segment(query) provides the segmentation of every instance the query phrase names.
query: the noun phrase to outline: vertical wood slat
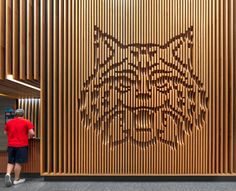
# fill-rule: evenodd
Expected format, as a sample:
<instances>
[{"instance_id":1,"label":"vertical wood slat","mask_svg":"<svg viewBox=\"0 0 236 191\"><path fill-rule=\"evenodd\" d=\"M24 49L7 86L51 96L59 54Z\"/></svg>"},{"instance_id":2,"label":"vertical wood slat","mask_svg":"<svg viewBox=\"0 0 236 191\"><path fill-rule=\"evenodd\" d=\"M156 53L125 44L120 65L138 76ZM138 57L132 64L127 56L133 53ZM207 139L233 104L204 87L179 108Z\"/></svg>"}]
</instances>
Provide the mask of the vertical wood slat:
<instances>
[{"instance_id":1,"label":"vertical wood slat","mask_svg":"<svg viewBox=\"0 0 236 191\"><path fill-rule=\"evenodd\" d=\"M229 35L229 45L230 43L229 50L229 82L230 86L229 97L229 103L231 103L231 105L229 111L230 114L229 119L229 173L231 173L233 172L234 160L233 162L234 154L234 146L233 142L234 138L233 130L233 124L234 114L233 116L234 108L234 91L233 74L233 68L234 58L233 59L234 51L234 22L233 15L234 17L234 12L236 9L234 10L234 4L233 0L230 0L229 3L229 14L230 12L229 21L229 28L230 26Z\"/></svg>"},{"instance_id":2,"label":"vertical wood slat","mask_svg":"<svg viewBox=\"0 0 236 191\"><path fill-rule=\"evenodd\" d=\"M46 32L46 19L46 11L45 4L46 6L45 0L41 0L40 3L40 72L40 82L41 80L40 87L41 88L40 95L41 102L40 107L40 116L41 121L40 126L41 124L40 133L41 137L40 148L40 172L46 172L47 170L48 169L44 167L47 165L45 161L45 153L47 152L45 148L46 141L48 141L45 138L45 127L47 123L47 118L45 118L45 114L47 110L46 105L45 107L46 97L45 93L46 87L46 82L45 78L47 77L46 74L46 63L45 65L46 57L46 38L45 40Z\"/></svg>"},{"instance_id":3,"label":"vertical wood slat","mask_svg":"<svg viewBox=\"0 0 236 191\"><path fill-rule=\"evenodd\" d=\"M18 33L19 25L18 21L19 15L19 2L20 1L17 0L13 1L13 41L12 46L13 44L12 50L13 48L12 57L13 71L12 71L14 79L18 79L19 60L19 31Z\"/></svg>"},{"instance_id":4,"label":"vertical wood slat","mask_svg":"<svg viewBox=\"0 0 236 191\"><path fill-rule=\"evenodd\" d=\"M212 128L209 128L209 137L208 141L209 149L209 155L208 162L209 166L208 173L211 173L212 171L212 162L211 164L212 158ZM209 51L209 82L211 82L212 76L212 53L213 52ZM211 113L212 107L212 101L209 101L208 104L209 112L208 110L209 116L208 115L209 122L209 126L212 127L212 111ZM209 19L209 25L212 25L212 11L211 7L212 3L211 0L210 0L208 5L209 9L208 15ZM209 40L209 49L212 50L212 28L213 27L209 28L209 34L208 32ZM212 85L213 84L209 83L209 97L211 97L212 93Z\"/></svg>"},{"instance_id":5,"label":"vertical wood slat","mask_svg":"<svg viewBox=\"0 0 236 191\"><path fill-rule=\"evenodd\" d=\"M26 14L26 0L21 0L20 3L20 20L21 18L20 27L20 79L22 80L26 79L26 66L25 68L26 64L26 33Z\"/></svg>"},{"instance_id":6,"label":"vertical wood slat","mask_svg":"<svg viewBox=\"0 0 236 191\"><path fill-rule=\"evenodd\" d=\"M5 6L6 1L4 0L0 0L0 79L4 79L5 77L5 53L6 49L5 38L6 22L6 4Z\"/></svg>"},{"instance_id":7,"label":"vertical wood slat","mask_svg":"<svg viewBox=\"0 0 236 191\"><path fill-rule=\"evenodd\" d=\"M206 47L207 43L203 41L202 40L203 48L203 56L202 66L204 67L203 76L204 86L203 86L205 90L208 89L208 82L207 78L206 73L209 73L208 72L207 68L209 63L207 61L207 57L206 53L207 51ZM201 171L202 174L206 174L206 160L205 160L207 157L206 145L207 128L204 128L203 131L203 143L201 152L202 158L201 157L202 162ZM203 1L202 2L204 8L203 9L202 15L203 13L202 24L202 28L204 32L203 33L206 39L206 41L208 40L207 31L206 17L207 11L206 6L207 8L207 3ZM208 119L206 115L206 126L208 126L207 121ZM205 66L203 63L206 63Z\"/></svg>"},{"instance_id":8,"label":"vertical wood slat","mask_svg":"<svg viewBox=\"0 0 236 191\"><path fill-rule=\"evenodd\" d=\"M219 21L219 36L220 40L219 45L219 67L220 72L219 73L220 77L219 92L220 102L219 106L220 128L219 133L220 141L219 156L220 160L219 163L220 173L223 173L223 160L224 154L223 150L224 142L224 104L224 92L223 88L224 76L224 71L223 64L222 64L224 60L224 38L223 40L224 31L223 26L224 28L223 17L224 9L224 5L222 1L220 1L219 4L220 8L219 9L220 20Z\"/></svg>"},{"instance_id":9,"label":"vertical wood slat","mask_svg":"<svg viewBox=\"0 0 236 191\"><path fill-rule=\"evenodd\" d=\"M216 86L215 90L216 98L216 104L215 102L216 108L216 143L216 152L215 150L216 158L216 167L215 172L218 173L219 173L219 154L220 146L219 148L220 140L219 130L220 124L220 118L219 111L220 113L219 107L220 103L219 92L220 94L219 87L219 81L220 81L219 76L219 57L220 59L219 44L220 40L219 35L219 17L220 19L219 12L219 0L217 0L216 3L216 23L216 59L216 67L215 65L216 73L216 77L218 80L216 80Z\"/></svg>"},{"instance_id":10,"label":"vertical wood slat","mask_svg":"<svg viewBox=\"0 0 236 191\"><path fill-rule=\"evenodd\" d=\"M71 126L72 122L71 113L71 78L71 65L72 67L71 58L71 51L72 53L71 44L71 20L72 0L69 0L68 3L68 50L68 75L67 73L68 81L67 83L68 87L68 98L67 102L68 106L68 114L67 112L68 118L68 124L67 122L68 130L67 138L68 142L68 162L69 160L68 165L68 172L71 173L71 140L72 135L71 130L72 129Z\"/></svg>"},{"instance_id":11,"label":"vertical wood slat","mask_svg":"<svg viewBox=\"0 0 236 191\"><path fill-rule=\"evenodd\" d=\"M75 94L76 98L78 98L79 86L79 75L78 77L79 71L79 59L78 55L79 45L79 11L80 5L79 7L80 2L76 1L76 11L75 16L76 14L75 23L76 23L75 26ZM80 120L79 121L79 116L77 112L77 110L75 110L75 147L75 173L77 173L80 171L79 166L80 155L79 142L79 135L78 124ZM78 108L78 103L75 103L75 108Z\"/></svg>"},{"instance_id":12,"label":"vertical wood slat","mask_svg":"<svg viewBox=\"0 0 236 191\"><path fill-rule=\"evenodd\" d=\"M227 173L229 170L229 163L230 159L229 154L229 129L229 123L230 117L228 112L229 110L229 85L228 77L229 75L229 71L228 69L230 64L225 64L224 71L224 79L223 83L224 91L223 89L224 95L224 126L223 124L224 132L224 141L223 145L224 145L223 149L224 149L223 167L224 173ZM224 40L224 45L222 50L224 53L224 59L222 65L224 65L224 63L229 63L228 54L229 56L229 41L228 34L227 30L229 30L229 24L228 26L229 19L228 15L229 11L229 1L226 1L224 6L223 15L223 20L222 18L224 25L223 24L224 31L223 35L222 33Z\"/></svg>"},{"instance_id":13,"label":"vertical wood slat","mask_svg":"<svg viewBox=\"0 0 236 191\"><path fill-rule=\"evenodd\" d=\"M12 0L6 0L6 74L12 74L12 13L13 9L12 4Z\"/></svg>"},{"instance_id":14,"label":"vertical wood slat","mask_svg":"<svg viewBox=\"0 0 236 191\"><path fill-rule=\"evenodd\" d=\"M212 132L213 142L212 144L213 146L212 168L212 172L215 173L216 173L216 143L217 145L216 138L216 128L213 128L216 127L216 120L213 119L217 119L216 116L216 103L215 105L216 99L216 79L215 81L216 77L216 40L215 42L216 36L216 23L214 18L213 23L213 33L212 37L213 43L212 48L213 46L213 63L212 61L213 66L212 71L213 75L212 82L213 85L212 90L213 94L212 95L212 106L213 104L212 111L213 115L212 120L213 121L212 125L213 129L212 127L213 134ZM217 17L216 16L216 11L215 9L216 5L216 1L213 1L212 6L213 14L213 18Z\"/></svg>"},{"instance_id":15,"label":"vertical wood slat","mask_svg":"<svg viewBox=\"0 0 236 191\"><path fill-rule=\"evenodd\" d=\"M72 0L71 4L72 8L71 13L72 17L71 22L72 20L71 29L72 30L71 33L71 53L72 53L71 62L72 67L71 70L71 81L72 79L71 86L72 87L71 94L71 100L75 100L75 0ZM71 173L75 173L75 136L75 102L71 101L71 123L72 121L71 128L72 128L71 135L72 135L71 142L72 151L71 152L72 158L71 162L72 164L71 169L72 167Z\"/></svg>"},{"instance_id":16,"label":"vertical wood slat","mask_svg":"<svg viewBox=\"0 0 236 191\"><path fill-rule=\"evenodd\" d=\"M40 0L35 0L34 3L34 27L34 43L33 41L34 49L34 58L33 62L34 66L33 77L34 80L39 81L40 77L40 41L39 43L40 37L40 4Z\"/></svg>"},{"instance_id":17,"label":"vertical wood slat","mask_svg":"<svg viewBox=\"0 0 236 191\"><path fill-rule=\"evenodd\" d=\"M64 1L64 39L64 77L64 114L65 112L64 119L64 172L67 173L68 171L68 145L67 141L68 129L68 123L67 125L68 119L68 114L67 116L68 110L68 83L67 85L68 79L68 71L67 67L68 61L68 24L68 3L67 3Z\"/></svg>"},{"instance_id":18,"label":"vertical wood slat","mask_svg":"<svg viewBox=\"0 0 236 191\"><path fill-rule=\"evenodd\" d=\"M58 1L53 1L53 30L53 54L53 64L52 62L53 67L52 68L53 72L52 77L53 75L53 80L52 84L53 88L53 99L52 97L53 103L53 111L58 111L58 82L59 78L58 71L58 48L59 44L58 31L58 18L59 14L58 9ZM53 154L52 159L54 162L53 163L53 171L56 172L58 171L59 160L53 160L54 159L59 158L58 155L58 145L59 147L58 140L58 135L59 137L58 128L58 124L59 126L58 120L59 120L58 116L58 112L53 112L52 118L53 122Z\"/></svg>"},{"instance_id":19,"label":"vertical wood slat","mask_svg":"<svg viewBox=\"0 0 236 191\"><path fill-rule=\"evenodd\" d=\"M47 95L47 105L48 103L47 112L48 113L47 120L47 126L49 127L53 127L53 112L52 114L53 106L53 21L53 6L52 1L48 1L47 4L47 80L47 86L48 90ZM47 131L47 141L49 144L48 143L47 154L47 159L48 163L47 167L48 172L53 172L53 157L52 159L53 153L53 145L52 136L53 136L52 132L52 128L48 128Z\"/></svg>"},{"instance_id":20,"label":"vertical wood slat","mask_svg":"<svg viewBox=\"0 0 236 191\"><path fill-rule=\"evenodd\" d=\"M232 46L232 50L234 56L236 53L236 27L234 23L235 23L236 13L236 3L234 0L231 4L233 8L233 12L231 16L231 21L233 29L231 31L233 45ZM233 72L232 74L233 78L233 87L232 91L234 96L236 92L235 84L236 80L236 63L236 59L233 57L232 61L233 67L232 66ZM235 107L236 109L236 103L235 96L232 97L234 97L233 102L233 109L234 107L233 116L233 124L235 128L236 122L236 112ZM234 139L233 145L235 145L236 143L236 139L234 137L236 137L236 132L234 129L233 137L233 141ZM234 161L233 165L233 169L235 173L236 171L236 160L235 160ZM236 148L235 146L232 148L234 148L233 152L234 152L234 160L235 159L236 156ZM233 34L232 32L233 30Z\"/></svg>"},{"instance_id":21,"label":"vertical wood slat","mask_svg":"<svg viewBox=\"0 0 236 191\"><path fill-rule=\"evenodd\" d=\"M59 122L58 120L59 128L59 168L59 173L62 173L63 167L62 163L63 153L63 126L64 128L63 121L64 123L63 118L64 114L63 113L63 86L64 88L63 81L63 69L64 65L63 58L63 50L64 46L63 41L63 29L64 7L64 2L65 1L61 0L59 2L59 42L59 74L58 72L59 80L59 111L58 109L59 117L58 115Z\"/></svg>"},{"instance_id":22,"label":"vertical wood slat","mask_svg":"<svg viewBox=\"0 0 236 191\"><path fill-rule=\"evenodd\" d=\"M32 61L33 55L32 57L33 53L32 41L33 35L32 21L33 15L32 16L33 9L33 4L32 0L27 0L27 31L27 60L27 78L28 80L32 80L32 71L33 59Z\"/></svg>"},{"instance_id":23,"label":"vertical wood slat","mask_svg":"<svg viewBox=\"0 0 236 191\"><path fill-rule=\"evenodd\" d=\"M211 28L207 28L206 35L207 35L206 54L206 62L208 62L209 63L207 67L207 73L209 74L207 79L208 83L208 88L209 92L208 93L209 97L211 97L211 83L210 85L212 72L211 67L211 46ZM212 155L211 154L211 128L209 128L205 131L207 131L206 140L206 145L207 159L208 159L206 162L206 173L210 173L211 172L211 168L210 163ZM206 25L211 25L211 7L210 9L211 4L211 0L207 3L206 10L207 10L206 17L210 19L206 21ZM207 120L208 124L207 125L211 127L211 111L210 113L211 107L211 102L208 102L209 106L207 107L209 108L207 116Z\"/></svg>"}]
</instances>

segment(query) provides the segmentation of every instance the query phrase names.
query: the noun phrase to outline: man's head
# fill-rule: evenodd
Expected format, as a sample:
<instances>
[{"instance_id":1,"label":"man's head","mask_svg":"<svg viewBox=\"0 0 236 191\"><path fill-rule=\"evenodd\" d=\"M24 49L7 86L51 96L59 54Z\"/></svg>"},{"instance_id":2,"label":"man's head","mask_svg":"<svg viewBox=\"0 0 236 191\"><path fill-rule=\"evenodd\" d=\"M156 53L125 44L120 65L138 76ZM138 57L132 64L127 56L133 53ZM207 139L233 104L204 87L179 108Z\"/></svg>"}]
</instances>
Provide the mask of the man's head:
<instances>
[{"instance_id":1,"label":"man's head","mask_svg":"<svg viewBox=\"0 0 236 191\"><path fill-rule=\"evenodd\" d=\"M18 117L23 117L24 115L24 110L22 109L17 109L15 112L15 116Z\"/></svg>"}]
</instances>

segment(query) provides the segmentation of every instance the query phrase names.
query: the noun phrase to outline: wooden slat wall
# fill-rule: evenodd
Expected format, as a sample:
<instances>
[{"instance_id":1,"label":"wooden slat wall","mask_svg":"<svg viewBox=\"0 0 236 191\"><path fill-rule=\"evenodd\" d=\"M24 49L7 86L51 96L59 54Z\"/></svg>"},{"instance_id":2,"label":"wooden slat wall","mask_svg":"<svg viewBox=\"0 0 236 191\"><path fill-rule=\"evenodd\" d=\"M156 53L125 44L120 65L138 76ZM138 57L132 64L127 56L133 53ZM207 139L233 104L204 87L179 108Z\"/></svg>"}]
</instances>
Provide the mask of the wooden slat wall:
<instances>
[{"instance_id":1,"label":"wooden slat wall","mask_svg":"<svg viewBox=\"0 0 236 191\"><path fill-rule=\"evenodd\" d=\"M236 173L236 143L235 102L236 94L235 85L236 80L235 53L235 21L236 3L232 0L221 1L217 0L135 0L121 1L85 0L53 1L41 0L40 5L40 45L42 118L41 123L41 173L46 176L69 175L217 175L231 175Z\"/></svg>"},{"instance_id":2,"label":"wooden slat wall","mask_svg":"<svg viewBox=\"0 0 236 191\"><path fill-rule=\"evenodd\" d=\"M29 120L33 123L34 127L35 135L36 138L40 138L40 99L18 99L18 108L24 109L25 113L25 118Z\"/></svg>"},{"instance_id":3,"label":"wooden slat wall","mask_svg":"<svg viewBox=\"0 0 236 191\"><path fill-rule=\"evenodd\" d=\"M39 0L1 0L0 3L0 80L5 79L8 74L13 75L14 79L19 80L26 80L31 81L35 83L39 86L40 67L40 58L39 49L40 45L39 40L40 32L39 27L40 23L39 10L40 12Z\"/></svg>"}]
</instances>

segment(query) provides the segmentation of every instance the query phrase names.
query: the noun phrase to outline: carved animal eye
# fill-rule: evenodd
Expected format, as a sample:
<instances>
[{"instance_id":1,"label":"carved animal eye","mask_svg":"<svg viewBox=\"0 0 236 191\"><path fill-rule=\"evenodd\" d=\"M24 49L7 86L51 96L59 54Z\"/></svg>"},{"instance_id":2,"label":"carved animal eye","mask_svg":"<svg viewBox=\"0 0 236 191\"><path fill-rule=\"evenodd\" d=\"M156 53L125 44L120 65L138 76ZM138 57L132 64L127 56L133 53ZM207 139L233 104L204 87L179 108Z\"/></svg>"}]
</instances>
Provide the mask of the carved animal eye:
<instances>
[{"instance_id":1,"label":"carved animal eye","mask_svg":"<svg viewBox=\"0 0 236 191\"><path fill-rule=\"evenodd\" d=\"M159 77L155 79L153 79L150 81L150 85L155 86L158 92L159 91L161 93L167 94L172 88L169 84L170 84L170 80L172 80L168 77L166 76L163 76Z\"/></svg>"},{"instance_id":2,"label":"carved animal eye","mask_svg":"<svg viewBox=\"0 0 236 191\"><path fill-rule=\"evenodd\" d=\"M154 57L154 56L156 52L149 52L150 57Z\"/></svg>"},{"instance_id":3,"label":"carved animal eye","mask_svg":"<svg viewBox=\"0 0 236 191\"><path fill-rule=\"evenodd\" d=\"M154 85L158 87L159 88L165 87L167 84L167 83L163 77L161 77L150 81L152 85Z\"/></svg>"},{"instance_id":4,"label":"carved animal eye","mask_svg":"<svg viewBox=\"0 0 236 191\"><path fill-rule=\"evenodd\" d=\"M139 55L139 52L133 51L130 52L136 57Z\"/></svg>"},{"instance_id":5,"label":"carved animal eye","mask_svg":"<svg viewBox=\"0 0 236 191\"><path fill-rule=\"evenodd\" d=\"M130 85L121 84L121 87L123 91L129 91L131 89Z\"/></svg>"}]
</instances>

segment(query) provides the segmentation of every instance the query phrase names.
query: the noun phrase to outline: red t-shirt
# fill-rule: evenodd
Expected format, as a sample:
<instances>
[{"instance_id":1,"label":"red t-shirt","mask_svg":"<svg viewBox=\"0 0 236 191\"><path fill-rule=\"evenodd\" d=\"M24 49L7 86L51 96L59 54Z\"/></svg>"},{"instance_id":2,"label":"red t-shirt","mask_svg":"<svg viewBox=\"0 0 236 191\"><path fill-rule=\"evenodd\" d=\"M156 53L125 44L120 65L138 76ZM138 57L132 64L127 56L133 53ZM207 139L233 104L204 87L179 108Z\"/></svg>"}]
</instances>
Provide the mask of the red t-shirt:
<instances>
[{"instance_id":1,"label":"red t-shirt","mask_svg":"<svg viewBox=\"0 0 236 191\"><path fill-rule=\"evenodd\" d=\"M21 118L14 118L6 123L5 130L7 132L8 140L8 146L11 147L23 147L28 146L28 132L29 130L34 128L32 123L29 121L25 119Z\"/></svg>"}]
</instances>

